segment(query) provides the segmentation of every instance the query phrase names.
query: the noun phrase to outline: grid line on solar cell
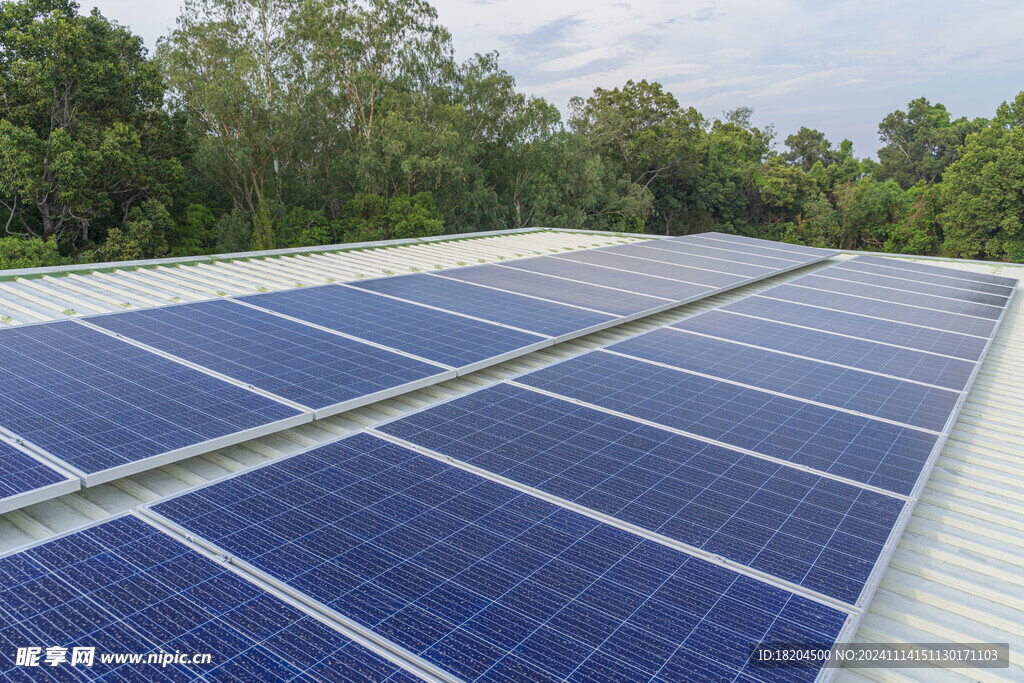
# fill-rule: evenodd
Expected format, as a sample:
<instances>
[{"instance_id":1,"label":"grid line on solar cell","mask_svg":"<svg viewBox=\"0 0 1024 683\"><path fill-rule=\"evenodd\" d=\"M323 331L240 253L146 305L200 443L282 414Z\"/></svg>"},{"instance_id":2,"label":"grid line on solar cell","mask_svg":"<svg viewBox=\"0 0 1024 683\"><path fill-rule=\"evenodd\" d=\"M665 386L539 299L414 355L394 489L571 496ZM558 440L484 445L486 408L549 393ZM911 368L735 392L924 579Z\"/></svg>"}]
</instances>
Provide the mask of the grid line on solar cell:
<instances>
[{"instance_id":1,"label":"grid line on solar cell","mask_svg":"<svg viewBox=\"0 0 1024 683\"><path fill-rule=\"evenodd\" d=\"M975 367L973 362L812 330L720 310L713 310L670 325L673 329L685 330L748 344L766 349L792 353L797 352L804 357L839 364L856 369L879 373L960 391L965 387Z\"/></svg>"},{"instance_id":2,"label":"grid line on solar cell","mask_svg":"<svg viewBox=\"0 0 1024 683\"><path fill-rule=\"evenodd\" d=\"M624 272L668 278L673 280L713 287L730 287L743 282L747 278L704 268L696 268L639 258L622 254L609 253L601 250L587 250L583 251L556 255L551 258L604 267ZM708 266L706 260L703 265Z\"/></svg>"},{"instance_id":3,"label":"grid line on solar cell","mask_svg":"<svg viewBox=\"0 0 1024 683\"><path fill-rule=\"evenodd\" d=\"M596 350L516 378L518 383L678 430L903 495L910 494L936 442L935 435L751 389L745 389L719 381Z\"/></svg>"},{"instance_id":4,"label":"grid line on solar cell","mask_svg":"<svg viewBox=\"0 0 1024 683\"><path fill-rule=\"evenodd\" d=\"M705 244L700 242L692 241L652 240L650 244L645 244L645 246L665 251L672 251L681 252L691 255L719 258L750 265L754 265L771 270L787 269L797 267L804 263L812 263L812 260L800 260L780 254L775 256L755 253L734 248L730 245Z\"/></svg>"},{"instance_id":5,"label":"grid line on solar cell","mask_svg":"<svg viewBox=\"0 0 1024 683\"><path fill-rule=\"evenodd\" d=\"M0 677L22 678L28 670L14 661L18 646L68 647L96 647L93 667L79 666L68 679L145 680L204 677L214 680L283 680L299 677L322 677L334 680L416 680L395 665L133 516L124 516L0 559ZM99 655L161 652L213 655L210 665L104 664ZM68 663L51 670L59 680L69 676Z\"/></svg>"},{"instance_id":6,"label":"grid line on solar cell","mask_svg":"<svg viewBox=\"0 0 1024 683\"><path fill-rule=\"evenodd\" d=\"M61 484L70 484L77 489L76 481L16 447L0 440L0 511L7 511L10 505L16 504L10 499L53 486L54 496L60 495Z\"/></svg>"},{"instance_id":7,"label":"grid line on solar cell","mask_svg":"<svg viewBox=\"0 0 1024 683\"><path fill-rule=\"evenodd\" d=\"M222 374L315 409L321 409L443 374L439 367L418 360L227 301L213 301L89 317L88 322Z\"/></svg>"},{"instance_id":8,"label":"grid line on solar cell","mask_svg":"<svg viewBox=\"0 0 1024 683\"><path fill-rule=\"evenodd\" d=\"M974 361L980 357L986 346L987 339L923 327L781 300L755 296L750 296L724 306L720 310L770 320L912 349Z\"/></svg>"},{"instance_id":9,"label":"grid line on solar cell","mask_svg":"<svg viewBox=\"0 0 1024 683\"><path fill-rule=\"evenodd\" d=\"M610 315L480 286L470 283L422 274L414 274L353 282L347 285L394 296L414 302L481 318L545 335L557 337L606 323L615 318Z\"/></svg>"},{"instance_id":10,"label":"grid line on solar cell","mask_svg":"<svg viewBox=\"0 0 1024 683\"><path fill-rule=\"evenodd\" d=\"M710 285L693 284L644 274L627 272L596 265L544 256L503 263L498 267L519 269L583 283L600 285L634 293L661 297L679 301L710 294L715 289Z\"/></svg>"},{"instance_id":11,"label":"grid line on solar cell","mask_svg":"<svg viewBox=\"0 0 1024 683\"><path fill-rule=\"evenodd\" d=\"M1013 289L1007 286L991 284L941 275L935 275L899 269L898 264L893 267L885 266L857 259L853 259L841 262L835 265L845 270L850 270L922 283L937 285L975 292L997 295L1005 298L1011 294Z\"/></svg>"},{"instance_id":12,"label":"grid line on solar cell","mask_svg":"<svg viewBox=\"0 0 1024 683\"><path fill-rule=\"evenodd\" d=\"M901 259L897 261L893 259L866 255L861 255L852 260L867 262L910 271L932 274L1005 286L1015 289L1019 281L1014 278L974 272L959 269L940 266L933 266L914 262Z\"/></svg>"},{"instance_id":13,"label":"grid line on solar cell","mask_svg":"<svg viewBox=\"0 0 1024 683\"><path fill-rule=\"evenodd\" d=\"M655 330L606 347L605 350L656 362L699 373L908 425L941 432L961 394L953 390L938 389L861 371L708 337L669 327Z\"/></svg>"},{"instance_id":14,"label":"grid line on solar cell","mask_svg":"<svg viewBox=\"0 0 1024 683\"><path fill-rule=\"evenodd\" d=\"M764 673L746 665L752 641L832 642L847 618L843 612L685 554L364 433L263 467L154 506L153 511L464 680L576 678L585 679L679 680L689 666L764 681ZM798 671L797 677L813 681L817 671Z\"/></svg>"},{"instance_id":15,"label":"grid line on solar cell","mask_svg":"<svg viewBox=\"0 0 1024 683\"><path fill-rule=\"evenodd\" d=\"M815 276L826 277L843 282L850 282L882 287L895 290L923 294L1001 308L1007 304L1007 297L934 284L917 282L896 276L892 277L863 272L853 269L840 266L831 266L815 272Z\"/></svg>"},{"instance_id":16,"label":"grid line on solar cell","mask_svg":"<svg viewBox=\"0 0 1024 683\"><path fill-rule=\"evenodd\" d=\"M485 265L457 269L451 272L438 272L431 275L487 286L514 293L521 293L622 316L628 316L671 306L673 302L667 298L654 297L588 284L571 282L534 272L500 267L495 265Z\"/></svg>"},{"instance_id":17,"label":"grid line on solar cell","mask_svg":"<svg viewBox=\"0 0 1024 683\"><path fill-rule=\"evenodd\" d=\"M642 242L610 247L604 247L599 251L607 253L684 267L695 267L710 268L716 271L746 278L751 277L761 277L772 273L772 268L736 262L727 260L723 257L715 258L702 255L690 254L681 251L669 249L657 249Z\"/></svg>"},{"instance_id":18,"label":"grid line on solar cell","mask_svg":"<svg viewBox=\"0 0 1024 683\"><path fill-rule=\"evenodd\" d=\"M825 478L518 387L502 383L380 426L377 430L627 522L855 605L904 504L901 500Z\"/></svg>"},{"instance_id":19,"label":"grid line on solar cell","mask_svg":"<svg viewBox=\"0 0 1024 683\"><path fill-rule=\"evenodd\" d=\"M827 256L837 254L837 251L801 245L778 242L756 238L743 237L726 233L708 232L693 236L705 239L712 239L737 244L744 244L791 253L793 255Z\"/></svg>"},{"instance_id":20,"label":"grid line on solar cell","mask_svg":"<svg viewBox=\"0 0 1024 683\"><path fill-rule=\"evenodd\" d=\"M247 431L309 417L288 406L144 350L73 321L64 321L0 330L0 352L6 360L0 371L0 425L80 472L94 474L233 435L241 439Z\"/></svg>"},{"instance_id":21,"label":"grid line on solar cell","mask_svg":"<svg viewBox=\"0 0 1024 683\"><path fill-rule=\"evenodd\" d=\"M335 284L240 297L238 301L276 312L455 368L467 366L531 347L547 340L540 336L386 297L357 289Z\"/></svg>"},{"instance_id":22,"label":"grid line on solar cell","mask_svg":"<svg viewBox=\"0 0 1024 683\"><path fill-rule=\"evenodd\" d=\"M995 321L885 301L874 300L856 296L849 296L836 292L831 292L784 284L756 294L755 296L778 299L892 321L909 323L963 334L967 334L987 339L995 326Z\"/></svg>"},{"instance_id":23,"label":"grid line on solar cell","mask_svg":"<svg viewBox=\"0 0 1024 683\"><path fill-rule=\"evenodd\" d=\"M879 300L921 308L992 320L997 319L1003 309L999 307L989 306L929 295L834 279L813 274L793 280L790 285L855 296L875 301Z\"/></svg>"}]
</instances>

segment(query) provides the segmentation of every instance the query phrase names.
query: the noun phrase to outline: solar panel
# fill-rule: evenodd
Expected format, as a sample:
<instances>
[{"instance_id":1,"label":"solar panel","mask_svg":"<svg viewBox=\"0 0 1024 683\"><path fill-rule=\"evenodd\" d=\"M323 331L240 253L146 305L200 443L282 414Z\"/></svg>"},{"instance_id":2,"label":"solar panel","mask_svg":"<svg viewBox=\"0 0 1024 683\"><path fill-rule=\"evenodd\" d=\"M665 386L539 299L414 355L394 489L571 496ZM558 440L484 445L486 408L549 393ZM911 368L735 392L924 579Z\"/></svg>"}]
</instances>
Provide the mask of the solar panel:
<instances>
[{"instance_id":1,"label":"solar panel","mask_svg":"<svg viewBox=\"0 0 1024 683\"><path fill-rule=\"evenodd\" d=\"M688 236L698 238L702 240L713 240L724 241L735 246L745 245L789 253L796 256L803 255L817 256L825 252L838 253L832 250L816 247L772 241L759 238L745 237L733 234L714 232L708 232Z\"/></svg>"},{"instance_id":2,"label":"solar panel","mask_svg":"<svg viewBox=\"0 0 1024 683\"><path fill-rule=\"evenodd\" d=\"M560 338L600 327L616 321L615 316L479 286L469 283L423 274L415 274L353 282L349 285L427 305L488 320L556 338Z\"/></svg>"},{"instance_id":3,"label":"solar panel","mask_svg":"<svg viewBox=\"0 0 1024 683\"><path fill-rule=\"evenodd\" d=\"M904 505L901 500L652 427L515 386L499 384L379 426L377 430L627 522L855 605Z\"/></svg>"},{"instance_id":4,"label":"solar panel","mask_svg":"<svg viewBox=\"0 0 1024 683\"><path fill-rule=\"evenodd\" d=\"M782 271L812 262L814 261L801 256L799 261L793 257L781 253L775 254L762 254L736 249L729 245L724 245L707 244L693 240L689 241L680 241L664 239L649 241L645 246L659 250L680 252L690 255L724 259L739 263L775 269Z\"/></svg>"},{"instance_id":5,"label":"solar panel","mask_svg":"<svg viewBox=\"0 0 1024 683\"><path fill-rule=\"evenodd\" d=\"M589 264L548 257L538 257L504 263L501 267L514 268L591 284L595 284L641 294L666 298L678 301L692 300L712 293L714 288L710 285L695 284L623 271Z\"/></svg>"},{"instance_id":6,"label":"solar panel","mask_svg":"<svg viewBox=\"0 0 1024 683\"><path fill-rule=\"evenodd\" d=\"M495 288L501 290L533 296L621 316L632 316L649 313L675 306L677 302L665 298L648 296L582 283L577 283L532 272L500 267L495 265L485 265L457 269L452 271L434 273L438 276Z\"/></svg>"},{"instance_id":7,"label":"solar panel","mask_svg":"<svg viewBox=\"0 0 1024 683\"><path fill-rule=\"evenodd\" d=\"M744 282L747 278L725 272L717 272L707 260L703 260L703 269L678 265L641 258L625 254L611 253L598 249L562 254L552 257L557 259L602 266L628 272L645 274L715 287L730 287ZM637 254L635 249L631 254Z\"/></svg>"},{"instance_id":8,"label":"solar panel","mask_svg":"<svg viewBox=\"0 0 1024 683\"><path fill-rule=\"evenodd\" d=\"M876 264L911 272L929 274L978 282L993 284L1013 288L1017 286L1018 280L1014 278L974 272L953 268L928 265L903 259L888 258L863 255L855 258L856 262L864 262Z\"/></svg>"},{"instance_id":9,"label":"solar panel","mask_svg":"<svg viewBox=\"0 0 1024 683\"><path fill-rule=\"evenodd\" d=\"M89 486L309 421L312 415L144 350L71 320L0 330L0 356L5 359L0 374L0 425L63 463Z\"/></svg>"},{"instance_id":10,"label":"solar panel","mask_svg":"<svg viewBox=\"0 0 1024 683\"><path fill-rule=\"evenodd\" d=\"M960 391L964 388L976 366L973 362L799 327L718 310L714 310L676 323L671 327L758 346L766 349L794 353L810 358L844 365L858 369L885 374Z\"/></svg>"},{"instance_id":11,"label":"solar panel","mask_svg":"<svg viewBox=\"0 0 1024 683\"><path fill-rule=\"evenodd\" d=\"M335 284L240 297L236 300L261 308L279 313L422 358L466 371L491 364L550 344L551 340L536 335L347 287Z\"/></svg>"},{"instance_id":12,"label":"solar panel","mask_svg":"<svg viewBox=\"0 0 1024 683\"><path fill-rule=\"evenodd\" d=\"M883 276L894 277L906 281L953 287L964 290L987 293L1007 297L1012 293L1013 288L1005 285L990 284L956 277L900 269L898 262L891 265L881 265L869 260L861 260L863 256L849 260L840 262L835 266L844 270L851 270Z\"/></svg>"},{"instance_id":13,"label":"solar panel","mask_svg":"<svg viewBox=\"0 0 1024 683\"><path fill-rule=\"evenodd\" d=\"M902 323L759 296L751 296L721 307L720 310L733 312L860 338L975 361L982 355L987 340L983 338Z\"/></svg>"},{"instance_id":14,"label":"solar panel","mask_svg":"<svg viewBox=\"0 0 1024 683\"><path fill-rule=\"evenodd\" d=\"M940 311L856 296L848 296L841 293L782 284L760 293L756 296L778 299L893 321L935 328L941 330L987 338L995 327L995 320L978 318Z\"/></svg>"},{"instance_id":15,"label":"solar panel","mask_svg":"<svg viewBox=\"0 0 1024 683\"><path fill-rule=\"evenodd\" d=\"M603 253L634 257L686 267L695 267L712 269L718 272L748 277L762 277L773 272L770 267L738 262L727 260L728 254L723 253L717 258L693 254L673 249L659 249L649 244L645 241L611 247L605 247L597 251Z\"/></svg>"},{"instance_id":16,"label":"solar panel","mask_svg":"<svg viewBox=\"0 0 1024 683\"><path fill-rule=\"evenodd\" d=\"M596 350L516 378L519 383L689 433L904 495L911 493L936 442L935 435L740 386Z\"/></svg>"},{"instance_id":17,"label":"solar panel","mask_svg":"<svg viewBox=\"0 0 1024 683\"><path fill-rule=\"evenodd\" d=\"M940 389L847 368L690 333L667 326L607 347L608 351L619 353L768 390L930 430L941 431L961 396L959 391ZM791 347L792 352L800 352L802 347Z\"/></svg>"},{"instance_id":18,"label":"solar panel","mask_svg":"<svg viewBox=\"0 0 1024 683\"><path fill-rule=\"evenodd\" d=\"M838 280L816 274L801 277L792 281L792 285L857 296L877 301L884 301L993 320L1000 318L1002 307L970 303L960 300L877 286Z\"/></svg>"},{"instance_id":19,"label":"solar panel","mask_svg":"<svg viewBox=\"0 0 1024 683\"><path fill-rule=\"evenodd\" d=\"M438 366L228 301L211 301L89 317L90 323L316 410L321 417L452 377L454 373Z\"/></svg>"},{"instance_id":20,"label":"solar panel","mask_svg":"<svg viewBox=\"0 0 1024 683\"><path fill-rule=\"evenodd\" d=\"M818 276L833 278L839 280L879 286L923 294L965 301L973 303L1002 307L1006 305L1009 292L1001 296L949 286L918 282L906 279L895 273L891 276L864 272L854 269L841 266L834 266L815 272Z\"/></svg>"},{"instance_id":21,"label":"solar panel","mask_svg":"<svg viewBox=\"0 0 1024 683\"><path fill-rule=\"evenodd\" d=\"M752 642L832 642L846 621L847 613L675 550L368 435L359 434L152 506L151 510L241 561L249 562L271 576L462 679L679 680L695 669L716 677L766 680L765 671L747 665ZM792 671L795 679L814 680L816 669Z\"/></svg>"},{"instance_id":22,"label":"solar panel","mask_svg":"<svg viewBox=\"0 0 1024 683\"><path fill-rule=\"evenodd\" d=\"M742 238L725 242L708 237L704 234L693 234L674 239L681 242L728 250L743 254L752 254L761 256L765 258L782 259L799 263L812 263L837 254L834 250L811 248L807 251L798 251L788 248L791 245L750 238Z\"/></svg>"},{"instance_id":23,"label":"solar panel","mask_svg":"<svg viewBox=\"0 0 1024 683\"><path fill-rule=\"evenodd\" d=\"M0 440L0 514L38 502L77 491L80 487L80 480L56 469L38 458L7 442Z\"/></svg>"},{"instance_id":24,"label":"solar panel","mask_svg":"<svg viewBox=\"0 0 1024 683\"><path fill-rule=\"evenodd\" d=\"M9 680L47 679L162 680L166 679L245 680L286 680L302 678L360 681L373 680L418 681L391 662L129 514L0 559L0 677ZM17 664L16 649L27 647L48 648L65 648L65 661L51 666L40 660L36 668ZM123 654L157 655L156 663L106 663L101 657ZM210 663L160 663L160 654L211 655ZM91 665L70 663L75 648L95 648Z\"/></svg>"}]
</instances>

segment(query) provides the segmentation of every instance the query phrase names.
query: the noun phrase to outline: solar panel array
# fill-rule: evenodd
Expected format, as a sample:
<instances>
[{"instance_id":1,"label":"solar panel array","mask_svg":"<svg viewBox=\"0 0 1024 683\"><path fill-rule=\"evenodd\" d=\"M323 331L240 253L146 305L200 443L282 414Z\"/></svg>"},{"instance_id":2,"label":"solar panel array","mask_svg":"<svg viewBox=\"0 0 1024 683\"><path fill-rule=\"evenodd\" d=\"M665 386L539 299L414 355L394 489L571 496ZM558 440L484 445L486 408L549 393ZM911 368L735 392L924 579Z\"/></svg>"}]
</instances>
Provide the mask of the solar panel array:
<instances>
[{"instance_id":1,"label":"solar panel array","mask_svg":"<svg viewBox=\"0 0 1024 683\"><path fill-rule=\"evenodd\" d=\"M40 640L126 651L213 649L218 658L203 676L254 679L299 677L410 678L410 670L439 680L557 680L815 680L820 668L763 669L750 659L755 643L828 643L848 639L994 334L1016 281L948 275L944 269L854 259L744 300L483 389L330 443L142 507L149 524L129 515L0 559L0 612L9 611L0 639L7 653ZM166 373L165 362L223 385L293 411L282 395L304 406L336 406L361 392L388 391L387 382L426 382L438 371L469 367L584 329L597 329L688 295L694 252L705 268L737 250L742 268L762 268L763 274L726 273L742 282L819 259L819 252L716 234L636 246L635 256L613 249L548 257L542 266L466 268L446 277L425 274L186 306L91 319L89 359L98 378L110 376L106 344L154 358L145 368ZM968 293L889 304L924 312L932 325L847 311L845 297L874 304L888 302L813 288L849 276L840 269L886 278L880 288L918 295L920 282ZM974 299L979 292L1002 300L984 336L934 327L939 322L974 324L961 305L994 306ZM350 395L341 386L354 367L332 356L346 352L385 363L387 379L368 373ZM628 259L653 266L623 279L626 291L602 285ZM304 355L323 364L323 385L290 359ZM786 288L822 294L811 305L776 293ZM376 300L393 312L395 337L381 336L386 317L371 304ZM552 291L504 291L513 282L545 285L557 281ZM464 332L470 340L462 350L447 340ZM164 533L186 537L201 548L193 551ZM155 377L130 375L139 383L161 384ZM429 342L410 347L418 329ZM100 674L135 676L135 669Z\"/></svg>"},{"instance_id":2,"label":"solar panel array","mask_svg":"<svg viewBox=\"0 0 1024 683\"><path fill-rule=\"evenodd\" d=\"M497 287L471 284L476 268L456 270L451 277L420 274L93 316L82 319L0 330L0 430L35 454L61 466L91 485L390 397L639 316L828 257L832 253L820 250L813 255L788 256L741 278L710 268L688 268L634 257L626 267L588 266L560 255L527 260L577 279L551 277L509 266L486 266L484 271L508 274L514 280ZM65 476L28 461L20 451L0 447L0 469L27 473L0 490L0 508L69 492ZM685 256L687 238L682 238L669 257ZM735 258L750 259L741 245Z\"/></svg>"}]
</instances>

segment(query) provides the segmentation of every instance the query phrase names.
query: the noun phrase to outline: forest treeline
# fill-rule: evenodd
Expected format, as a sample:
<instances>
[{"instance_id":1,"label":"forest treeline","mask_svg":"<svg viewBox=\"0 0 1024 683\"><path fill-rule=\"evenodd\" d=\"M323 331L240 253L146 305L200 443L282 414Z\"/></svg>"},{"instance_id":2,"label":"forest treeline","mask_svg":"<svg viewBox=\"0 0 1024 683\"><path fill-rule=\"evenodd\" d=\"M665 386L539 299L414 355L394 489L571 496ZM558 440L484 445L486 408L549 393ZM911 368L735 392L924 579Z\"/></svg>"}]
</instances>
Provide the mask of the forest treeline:
<instances>
[{"instance_id":1,"label":"forest treeline","mask_svg":"<svg viewBox=\"0 0 1024 683\"><path fill-rule=\"evenodd\" d=\"M130 29L94 12L83 17L71 0L24 0L0 4L0 239L0 268L206 254L538 226L674 234L715 230L825 247L1024 261L1024 91L998 108L992 119L953 118L943 105L918 98L880 121L878 160L857 158L848 140L835 144L807 127L779 141L772 128L751 125L752 110L741 107L714 119L681 104L658 83L642 80L572 99L566 117L544 99L522 95L494 52L456 62L450 35L424 0L188 0L173 30L150 56Z\"/></svg>"}]
</instances>

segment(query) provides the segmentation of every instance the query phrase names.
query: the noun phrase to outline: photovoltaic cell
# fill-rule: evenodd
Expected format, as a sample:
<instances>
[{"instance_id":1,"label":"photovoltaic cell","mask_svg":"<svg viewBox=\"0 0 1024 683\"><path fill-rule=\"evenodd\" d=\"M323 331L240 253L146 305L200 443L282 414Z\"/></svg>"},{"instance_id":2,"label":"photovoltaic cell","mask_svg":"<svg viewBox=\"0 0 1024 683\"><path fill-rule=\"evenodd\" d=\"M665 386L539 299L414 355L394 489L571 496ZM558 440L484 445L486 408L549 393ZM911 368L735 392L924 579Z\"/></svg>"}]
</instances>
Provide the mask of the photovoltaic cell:
<instances>
[{"instance_id":1,"label":"photovoltaic cell","mask_svg":"<svg viewBox=\"0 0 1024 683\"><path fill-rule=\"evenodd\" d=\"M443 373L437 366L224 300L204 302L91 317L90 323L312 408L321 409L369 396Z\"/></svg>"},{"instance_id":2,"label":"photovoltaic cell","mask_svg":"<svg viewBox=\"0 0 1024 683\"><path fill-rule=\"evenodd\" d=\"M718 272L705 259L702 265L704 269L694 268L614 253L599 249L560 254L552 258L601 266L629 272L645 274L715 287L726 287L736 285L745 281L744 277L723 272Z\"/></svg>"},{"instance_id":3,"label":"photovoltaic cell","mask_svg":"<svg viewBox=\"0 0 1024 683\"><path fill-rule=\"evenodd\" d=\"M124 516L0 559L0 677L12 681L41 676L58 680L102 679L107 680L279 680L418 681L388 661L166 535L134 516ZM93 666L61 664L30 669L16 664L15 653L21 647L62 647L70 661L73 648L95 648ZM103 663L100 655L127 653L161 653L212 654L210 665L195 664Z\"/></svg>"},{"instance_id":4,"label":"photovoltaic cell","mask_svg":"<svg viewBox=\"0 0 1024 683\"><path fill-rule=\"evenodd\" d=\"M596 350L519 377L516 381L529 386L676 429L905 495L911 492L937 440L930 434L762 392Z\"/></svg>"},{"instance_id":5,"label":"photovoltaic cell","mask_svg":"<svg viewBox=\"0 0 1024 683\"><path fill-rule=\"evenodd\" d=\"M713 286L694 284L621 271L599 266L548 257L538 257L508 262L500 267L512 268L599 285L652 296L656 296L678 301L687 300L707 294L713 290Z\"/></svg>"},{"instance_id":6,"label":"photovoltaic cell","mask_svg":"<svg viewBox=\"0 0 1024 683\"><path fill-rule=\"evenodd\" d=\"M240 441L253 435L248 430L292 424L287 420L304 416L300 411L159 356L70 320L37 325L21 326L0 331L0 354L5 360L0 372L0 425L87 475L116 476L119 466L140 465L142 461L227 436Z\"/></svg>"},{"instance_id":7,"label":"photovoltaic cell","mask_svg":"<svg viewBox=\"0 0 1024 683\"><path fill-rule=\"evenodd\" d=\"M491 287L511 292L524 294L622 316L628 316L667 306L673 303L669 299L647 296L588 284L571 282L537 273L491 265L458 268L449 272L439 272L434 275Z\"/></svg>"},{"instance_id":8,"label":"photovoltaic cell","mask_svg":"<svg viewBox=\"0 0 1024 683\"><path fill-rule=\"evenodd\" d=\"M960 391L964 388L975 367L973 362L812 330L717 310L712 311L675 323L671 327L749 344L768 349L796 353L814 359L836 363L867 371L881 373Z\"/></svg>"},{"instance_id":9,"label":"photovoltaic cell","mask_svg":"<svg viewBox=\"0 0 1024 683\"><path fill-rule=\"evenodd\" d=\"M349 285L468 315L474 316L537 333L557 337L602 324L614 319L614 316L475 285L469 283L423 274L408 275L353 282Z\"/></svg>"},{"instance_id":10,"label":"photovoltaic cell","mask_svg":"<svg viewBox=\"0 0 1024 683\"><path fill-rule=\"evenodd\" d=\"M658 239L644 244L644 246L664 251L681 252L689 255L723 259L770 269L785 269L796 266L803 260L812 261L801 257L800 261L781 252L777 255L753 253L735 248L731 245L704 244L693 240L685 242L665 239Z\"/></svg>"},{"instance_id":11,"label":"photovoltaic cell","mask_svg":"<svg viewBox=\"0 0 1024 683\"><path fill-rule=\"evenodd\" d=\"M987 343L987 339L875 318L757 296L751 296L723 306L720 310L750 315L777 321L861 338L975 361L979 359Z\"/></svg>"},{"instance_id":12,"label":"photovoltaic cell","mask_svg":"<svg viewBox=\"0 0 1024 683\"><path fill-rule=\"evenodd\" d=\"M767 680L769 671L748 666L751 642L832 642L845 621L845 613L575 513L366 434L359 434L155 505L152 510L258 568L464 680L680 680L696 669L715 679ZM817 670L793 670L794 679L814 680Z\"/></svg>"},{"instance_id":13,"label":"photovoltaic cell","mask_svg":"<svg viewBox=\"0 0 1024 683\"><path fill-rule=\"evenodd\" d=\"M960 396L959 392L920 385L870 373L836 366L668 328L661 328L607 347L611 351L776 392L931 430L942 431Z\"/></svg>"},{"instance_id":14,"label":"photovoltaic cell","mask_svg":"<svg viewBox=\"0 0 1024 683\"><path fill-rule=\"evenodd\" d=\"M853 604L857 600L904 505L900 500L730 450L507 384L500 384L380 426L379 430L668 537L692 545Z\"/></svg>"},{"instance_id":15,"label":"photovoltaic cell","mask_svg":"<svg viewBox=\"0 0 1024 683\"><path fill-rule=\"evenodd\" d=\"M606 247L599 250L603 253L628 256L686 267L706 268L723 273L746 277L761 277L771 273L772 269L766 266L755 265L727 260L728 254L722 253L720 257L714 258L703 255L689 254L682 251L671 249L657 249L645 241L610 247Z\"/></svg>"},{"instance_id":16,"label":"photovoltaic cell","mask_svg":"<svg viewBox=\"0 0 1024 683\"><path fill-rule=\"evenodd\" d=\"M865 272L843 266L833 266L817 271L816 275L847 281L879 286L923 294L938 296L991 306L1005 307L1008 294L1001 296L954 287L913 281L900 276L898 272L891 276Z\"/></svg>"},{"instance_id":17,"label":"photovoltaic cell","mask_svg":"<svg viewBox=\"0 0 1024 683\"><path fill-rule=\"evenodd\" d=\"M720 240L710 239L701 234L693 234L669 240L684 243L729 250L738 253L758 256L764 259L779 260L785 260L794 263L813 263L838 252L826 250L818 250L809 254L801 253L786 249L780 249L780 243L746 239L742 241L736 241L724 242Z\"/></svg>"},{"instance_id":18,"label":"photovoltaic cell","mask_svg":"<svg viewBox=\"0 0 1024 683\"><path fill-rule=\"evenodd\" d=\"M913 306L877 300L796 286L789 284L783 284L759 293L758 296L778 299L840 311L879 318L886 320L936 328L940 330L988 338L995 326L995 320L960 315Z\"/></svg>"},{"instance_id":19,"label":"photovoltaic cell","mask_svg":"<svg viewBox=\"0 0 1024 683\"><path fill-rule=\"evenodd\" d=\"M859 296L873 300L890 302L994 320L998 319L1003 309L999 307L976 304L968 302L865 284L837 280L815 274L802 277L792 281L792 285L816 289L829 292Z\"/></svg>"},{"instance_id":20,"label":"photovoltaic cell","mask_svg":"<svg viewBox=\"0 0 1024 683\"><path fill-rule=\"evenodd\" d=\"M745 244L782 251L789 252L798 255L802 254L815 256L830 251L818 248L786 243L776 242L756 238L744 237L732 234L712 232L698 234L703 239L712 239L729 242L735 244Z\"/></svg>"},{"instance_id":21,"label":"photovoltaic cell","mask_svg":"<svg viewBox=\"0 0 1024 683\"><path fill-rule=\"evenodd\" d=\"M859 258L844 261L836 265L846 270L854 270L864 273L871 273L876 275L899 278L903 280L957 288L970 291L987 293L1005 297L1009 296L1013 289L1004 285L991 284L969 280L953 276L925 273L899 268L899 261L889 265L880 265L871 261L866 261Z\"/></svg>"},{"instance_id":22,"label":"photovoltaic cell","mask_svg":"<svg viewBox=\"0 0 1024 683\"><path fill-rule=\"evenodd\" d=\"M27 494L36 493L49 488L53 497L76 490L78 486L78 481L48 466L41 461L29 455L13 445L0 440L0 512L6 512L22 505L17 501Z\"/></svg>"},{"instance_id":23,"label":"photovoltaic cell","mask_svg":"<svg viewBox=\"0 0 1024 683\"><path fill-rule=\"evenodd\" d=\"M239 301L273 311L453 367L464 367L509 353L522 350L544 341L542 337L492 324L338 285L327 285L241 297Z\"/></svg>"},{"instance_id":24,"label":"photovoltaic cell","mask_svg":"<svg viewBox=\"0 0 1024 683\"><path fill-rule=\"evenodd\" d=\"M902 270L920 273L936 275L992 284L1013 288L1017 287L1018 279L982 273L973 272L952 268L927 265L906 260L863 255L852 259L857 262L864 262L898 268Z\"/></svg>"}]
</instances>

